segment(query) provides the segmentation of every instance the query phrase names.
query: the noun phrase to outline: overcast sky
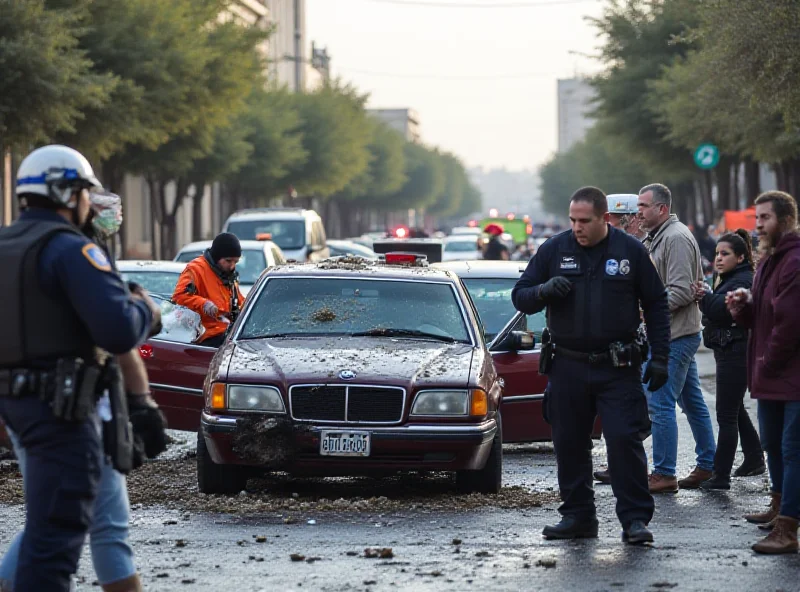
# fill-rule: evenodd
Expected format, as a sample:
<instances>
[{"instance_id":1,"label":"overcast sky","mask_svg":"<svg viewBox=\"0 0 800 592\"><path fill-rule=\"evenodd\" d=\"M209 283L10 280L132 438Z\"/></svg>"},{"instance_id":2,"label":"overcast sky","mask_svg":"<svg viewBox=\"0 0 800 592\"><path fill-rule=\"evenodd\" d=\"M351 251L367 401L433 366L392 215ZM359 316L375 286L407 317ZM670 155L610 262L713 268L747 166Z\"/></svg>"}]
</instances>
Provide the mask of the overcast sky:
<instances>
[{"instance_id":1,"label":"overcast sky","mask_svg":"<svg viewBox=\"0 0 800 592\"><path fill-rule=\"evenodd\" d=\"M594 30L583 17L600 15L604 1L600 0L307 0L307 39L327 48L332 60L332 72L371 95L369 107L411 107L419 113L423 142L441 147L460 156L468 166L505 167L512 169L534 169L554 154L557 144L556 80L597 71L597 62L577 54L594 54L598 43ZM526 4L521 9L504 6Z\"/></svg>"}]
</instances>

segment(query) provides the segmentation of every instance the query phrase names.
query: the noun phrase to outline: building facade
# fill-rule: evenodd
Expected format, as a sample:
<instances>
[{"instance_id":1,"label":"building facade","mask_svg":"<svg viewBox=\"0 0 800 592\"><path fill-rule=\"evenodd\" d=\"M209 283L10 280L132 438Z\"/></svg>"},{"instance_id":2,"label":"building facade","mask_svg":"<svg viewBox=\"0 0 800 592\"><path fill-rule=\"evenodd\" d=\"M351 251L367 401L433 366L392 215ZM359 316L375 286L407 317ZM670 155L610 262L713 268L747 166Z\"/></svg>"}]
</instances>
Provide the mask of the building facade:
<instances>
[{"instance_id":1,"label":"building facade","mask_svg":"<svg viewBox=\"0 0 800 592\"><path fill-rule=\"evenodd\" d=\"M404 108L402 109L368 109L367 112L371 115L379 119L392 128L400 132L407 141L418 143L421 141L419 118L417 113L412 109Z\"/></svg>"},{"instance_id":2,"label":"building facade","mask_svg":"<svg viewBox=\"0 0 800 592\"><path fill-rule=\"evenodd\" d=\"M558 121L558 153L566 152L575 144L583 140L594 123L594 119L590 115L595 94L587 80L578 78L562 79L557 81Z\"/></svg>"}]
</instances>

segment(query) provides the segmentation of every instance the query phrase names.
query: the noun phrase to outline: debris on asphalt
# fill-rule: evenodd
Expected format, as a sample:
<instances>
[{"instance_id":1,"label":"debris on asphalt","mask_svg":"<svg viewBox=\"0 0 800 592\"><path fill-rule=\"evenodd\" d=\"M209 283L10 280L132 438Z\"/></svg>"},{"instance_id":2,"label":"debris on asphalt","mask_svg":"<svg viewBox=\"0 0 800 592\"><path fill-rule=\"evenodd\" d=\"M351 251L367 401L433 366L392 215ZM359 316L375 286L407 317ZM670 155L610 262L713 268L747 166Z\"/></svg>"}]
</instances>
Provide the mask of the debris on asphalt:
<instances>
[{"instance_id":1,"label":"debris on asphalt","mask_svg":"<svg viewBox=\"0 0 800 592\"><path fill-rule=\"evenodd\" d=\"M452 540L452 544L455 545L460 545L462 544L462 540L457 538L455 538Z\"/></svg>"},{"instance_id":2,"label":"debris on asphalt","mask_svg":"<svg viewBox=\"0 0 800 592\"><path fill-rule=\"evenodd\" d=\"M476 558L477 557L491 557L492 555L487 551L479 551L475 553Z\"/></svg>"},{"instance_id":3,"label":"debris on asphalt","mask_svg":"<svg viewBox=\"0 0 800 592\"><path fill-rule=\"evenodd\" d=\"M678 585L677 583L663 582L656 582L658 583L653 583L651 586L659 589L666 588L668 589L677 587Z\"/></svg>"},{"instance_id":4,"label":"debris on asphalt","mask_svg":"<svg viewBox=\"0 0 800 592\"><path fill-rule=\"evenodd\" d=\"M306 558L304 555L295 553L291 553L293 554L290 554L290 560L293 562L301 562L305 560Z\"/></svg>"},{"instance_id":5,"label":"debris on asphalt","mask_svg":"<svg viewBox=\"0 0 800 592\"><path fill-rule=\"evenodd\" d=\"M373 558L390 559L394 557L394 554L392 548L364 548L364 558Z\"/></svg>"},{"instance_id":6,"label":"debris on asphalt","mask_svg":"<svg viewBox=\"0 0 800 592\"><path fill-rule=\"evenodd\" d=\"M558 562L554 559L548 558L538 560L536 564L538 567L542 567L550 569L551 568L555 568Z\"/></svg>"},{"instance_id":7,"label":"debris on asphalt","mask_svg":"<svg viewBox=\"0 0 800 592\"><path fill-rule=\"evenodd\" d=\"M187 544L185 540L181 539L177 539L175 542L175 547L181 548L186 547Z\"/></svg>"},{"instance_id":8,"label":"debris on asphalt","mask_svg":"<svg viewBox=\"0 0 800 592\"><path fill-rule=\"evenodd\" d=\"M255 536L255 542L260 543L264 543L267 541L267 537L263 535L259 535Z\"/></svg>"}]
</instances>

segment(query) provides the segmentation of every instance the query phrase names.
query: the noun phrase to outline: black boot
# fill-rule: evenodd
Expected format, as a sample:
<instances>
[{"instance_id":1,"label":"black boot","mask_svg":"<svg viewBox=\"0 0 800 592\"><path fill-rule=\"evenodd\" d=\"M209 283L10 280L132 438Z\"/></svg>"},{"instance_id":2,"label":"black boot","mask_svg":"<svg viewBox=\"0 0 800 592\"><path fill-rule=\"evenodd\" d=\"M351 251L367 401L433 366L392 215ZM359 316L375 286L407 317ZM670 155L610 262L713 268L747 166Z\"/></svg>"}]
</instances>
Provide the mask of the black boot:
<instances>
[{"instance_id":1,"label":"black boot","mask_svg":"<svg viewBox=\"0 0 800 592\"><path fill-rule=\"evenodd\" d=\"M712 477L700 484L700 488L706 490L729 490L731 487L730 477L728 476L714 473Z\"/></svg>"},{"instance_id":2,"label":"black boot","mask_svg":"<svg viewBox=\"0 0 800 592\"><path fill-rule=\"evenodd\" d=\"M608 468L602 469L593 473L593 476L595 480L602 484L611 484L611 479L610 472Z\"/></svg>"},{"instance_id":3,"label":"black boot","mask_svg":"<svg viewBox=\"0 0 800 592\"><path fill-rule=\"evenodd\" d=\"M634 520L628 527L624 528L622 536L623 541L629 544L641 544L654 541L653 535L644 522L639 520Z\"/></svg>"},{"instance_id":4,"label":"black boot","mask_svg":"<svg viewBox=\"0 0 800 592\"><path fill-rule=\"evenodd\" d=\"M765 473L767 469L762 455L750 458L745 458L743 462L734 472L734 477L743 477L761 475Z\"/></svg>"},{"instance_id":5,"label":"black boot","mask_svg":"<svg viewBox=\"0 0 800 592\"><path fill-rule=\"evenodd\" d=\"M592 518L584 521L578 521L575 517L569 516L563 516L561 520L558 524L544 527L542 534L547 539L564 539L587 538L598 538L598 522L596 518Z\"/></svg>"}]
</instances>

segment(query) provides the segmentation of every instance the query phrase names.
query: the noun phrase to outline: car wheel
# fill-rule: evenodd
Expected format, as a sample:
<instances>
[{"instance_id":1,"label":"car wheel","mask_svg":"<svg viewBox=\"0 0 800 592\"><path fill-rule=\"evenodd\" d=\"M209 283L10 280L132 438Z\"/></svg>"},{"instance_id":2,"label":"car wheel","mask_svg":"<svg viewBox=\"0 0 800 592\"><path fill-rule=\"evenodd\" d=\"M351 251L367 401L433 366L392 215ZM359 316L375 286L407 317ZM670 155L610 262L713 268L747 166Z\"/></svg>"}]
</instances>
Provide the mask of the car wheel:
<instances>
[{"instance_id":1,"label":"car wheel","mask_svg":"<svg viewBox=\"0 0 800 592\"><path fill-rule=\"evenodd\" d=\"M248 476L247 468L234 465L226 465L216 464L210 457L202 431L197 433L197 476L199 492L207 494L236 494L245 488Z\"/></svg>"},{"instance_id":2,"label":"car wheel","mask_svg":"<svg viewBox=\"0 0 800 592\"><path fill-rule=\"evenodd\" d=\"M457 471L456 476L457 489L463 493L476 493L495 494L499 493L502 483L503 456L502 445L502 423L498 412L497 419L498 429L493 439L491 449L484 467L479 470L469 470Z\"/></svg>"}]
</instances>

